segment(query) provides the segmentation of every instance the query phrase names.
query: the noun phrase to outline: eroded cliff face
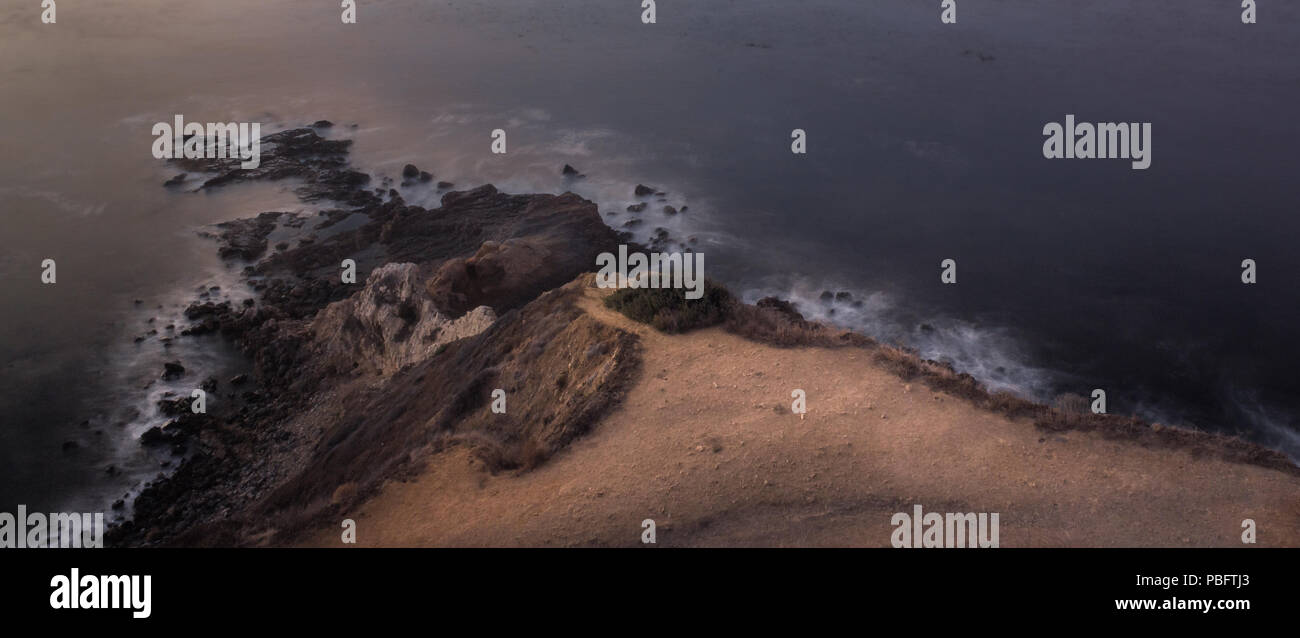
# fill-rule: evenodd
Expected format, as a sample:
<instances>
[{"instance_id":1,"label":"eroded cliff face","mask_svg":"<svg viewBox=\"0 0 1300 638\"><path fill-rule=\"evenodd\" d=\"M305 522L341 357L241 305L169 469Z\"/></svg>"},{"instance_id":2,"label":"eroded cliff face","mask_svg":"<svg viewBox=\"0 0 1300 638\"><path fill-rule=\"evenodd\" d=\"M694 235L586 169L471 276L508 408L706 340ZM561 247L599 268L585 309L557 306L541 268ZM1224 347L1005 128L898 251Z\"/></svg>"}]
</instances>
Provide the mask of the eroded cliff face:
<instances>
[{"instance_id":1,"label":"eroded cliff face","mask_svg":"<svg viewBox=\"0 0 1300 638\"><path fill-rule=\"evenodd\" d=\"M266 495L243 521L224 522L194 537L196 541L245 542L255 539L282 543L307 526L341 515L389 479L400 478L421 467L429 454L454 446L466 446L490 471L523 471L533 468L588 431L619 402L636 377L640 364L638 337L600 323L578 309L582 278L504 315L483 332L456 341L378 384L366 387L346 386L323 399L328 421L317 420L315 410L288 424L291 430L315 425L322 429L293 474Z\"/></svg>"},{"instance_id":2,"label":"eroded cliff face","mask_svg":"<svg viewBox=\"0 0 1300 638\"><path fill-rule=\"evenodd\" d=\"M621 237L602 222L594 204L574 195L507 195L490 186L445 194L436 210L407 205L396 192L369 188L370 178L348 167L348 141L325 141L309 128L266 136L262 171L237 172L221 162L185 161L184 170L210 174L201 188L236 187L239 181L297 179L300 199L323 205L317 217L272 212L221 224L210 234L224 257L245 260L244 274L257 297L242 302L201 300L189 308L190 334L220 333L238 345L253 364L251 384L212 403L208 414L182 416L155 437L189 453L174 473L150 484L137 500L133 519L111 531L110 541L119 544L248 544L274 541L309 520L330 514L432 451L451 445L466 445L497 471L523 470L538 464L586 430L615 403L637 368L636 338L583 318L563 286L593 268L597 253L615 250ZM489 408L496 388L504 391L507 411L498 415ZM339 273L345 259L356 263L356 283L344 282Z\"/></svg>"},{"instance_id":3,"label":"eroded cliff face","mask_svg":"<svg viewBox=\"0 0 1300 638\"><path fill-rule=\"evenodd\" d=\"M497 317L491 306L481 305L454 318L445 313L427 292L430 267L411 263L391 263L377 268L370 273L364 288L352 296L329 305L312 320L311 328L322 364L336 370L345 370L349 367L374 374L391 375L405 366L420 363L449 343L478 334L490 327Z\"/></svg>"}]
</instances>

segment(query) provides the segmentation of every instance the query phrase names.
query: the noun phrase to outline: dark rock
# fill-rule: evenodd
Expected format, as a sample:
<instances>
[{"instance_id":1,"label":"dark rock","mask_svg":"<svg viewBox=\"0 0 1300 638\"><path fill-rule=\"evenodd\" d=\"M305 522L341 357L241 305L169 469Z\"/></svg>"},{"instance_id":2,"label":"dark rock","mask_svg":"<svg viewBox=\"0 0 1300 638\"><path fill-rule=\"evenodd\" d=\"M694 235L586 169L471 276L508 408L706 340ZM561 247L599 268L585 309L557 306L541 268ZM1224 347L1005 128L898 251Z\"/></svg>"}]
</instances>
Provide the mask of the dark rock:
<instances>
[{"instance_id":1,"label":"dark rock","mask_svg":"<svg viewBox=\"0 0 1300 638\"><path fill-rule=\"evenodd\" d=\"M177 186L185 182L188 176L186 173L181 173L164 182L164 186L168 187Z\"/></svg>"},{"instance_id":2,"label":"dark rock","mask_svg":"<svg viewBox=\"0 0 1300 638\"><path fill-rule=\"evenodd\" d=\"M664 252L671 243L671 238L667 229L661 227L657 227L652 235L649 248L654 251L659 252Z\"/></svg>"},{"instance_id":3,"label":"dark rock","mask_svg":"<svg viewBox=\"0 0 1300 638\"><path fill-rule=\"evenodd\" d=\"M196 320L211 317L219 317L227 315L231 312L231 304L227 301L219 303L208 302L194 303L188 306L184 312L185 317L191 320Z\"/></svg>"},{"instance_id":4,"label":"dark rock","mask_svg":"<svg viewBox=\"0 0 1300 638\"><path fill-rule=\"evenodd\" d=\"M157 405L159 412L165 416L171 417L181 415L190 412L191 397L180 397L178 398L163 398L158 401Z\"/></svg>"},{"instance_id":5,"label":"dark rock","mask_svg":"<svg viewBox=\"0 0 1300 638\"><path fill-rule=\"evenodd\" d=\"M627 211L629 212L638 213L642 212L647 208L648 204L643 202L627 206Z\"/></svg>"},{"instance_id":6,"label":"dark rock","mask_svg":"<svg viewBox=\"0 0 1300 638\"><path fill-rule=\"evenodd\" d=\"M278 220L283 213L275 212L266 212L254 218L224 222L217 225L220 232L219 238L222 244L218 252L222 258L239 258L247 260L253 260L261 256L266 251L268 235L275 229Z\"/></svg>"},{"instance_id":7,"label":"dark rock","mask_svg":"<svg viewBox=\"0 0 1300 638\"><path fill-rule=\"evenodd\" d=\"M218 173L216 177L208 180L201 186L202 190L243 182L268 179L302 178L303 183L293 189L302 201L310 202L328 199L352 205L361 206L376 203L377 199L373 194L359 187L369 182L370 176L347 168L346 154L352 143L350 140L327 140L321 137L311 128L298 128L263 136L261 143L262 152L258 169L243 169L239 158L207 158L170 160L175 164L189 171Z\"/></svg>"},{"instance_id":8,"label":"dark rock","mask_svg":"<svg viewBox=\"0 0 1300 638\"><path fill-rule=\"evenodd\" d=\"M420 182L425 183L432 181L433 175L426 171L420 171L418 178Z\"/></svg>"},{"instance_id":9,"label":"dark rock","mask_svg":"<svg viewBox=\"0 0 1300 638\"><path fill-rule=\"evenodd\" d=\"M415 165L407 163L402 170L402 177L406 179L413 179L418 178L420 171Z\"/></svg>"},{"instance_id":10,"label":"dark rock","mask_svg":"<svg viewBox=\"0 0 1300 638\"><path fill-rule=\"evenodd\" d=\"M440 190L445 190L450 189L454 187L454 183L445 181L439 181L435 187Z\"/></svg>"},{"instance_id":11,"label":"dark rock","mask_svg":"<svg viewBox=\"0 0 1300 638\"><path fill-rule=\"evenodd\" d=\"M679 212L672 206L665 206L663 209L663 213L667 215L675 215Z\"/></svg>"},{"instance_id":12,"label":"dark rock","mask_svg":"<svg viewBox=\"0 0 1300 638\"><path fill-rule=\"evenodd\" d=\"M185 374L185 369L179 361L174 361L164 363L164 371L162 375L162 379L167 380L177 379Z\"/></svg>"},{"instance_id":13,"label":"dark rock","mask_svg":"<svg viewBox=\"0 0 1300 638\"><path fill-rule=\"evenodd\" d=\"M201 321L190 326L181 331L182 336L198 336L216 333L220 330L221 324L215 317L206 317Z\"/></svg>"},{"instance_id":14,"label":"dark rock","mask_svg":"<svg viewBox=\"0 0 1300 638\"><path fill-rule=\"evenodd\" d=\"M140 443L148 447L153 447L167 443L169 438L158 425L150 428L140 436Z\"/></svg>"},{"instance_id":15,"label":"dark rock","mask_svg":"<svg viewBox=\"0 0 1300 638\"><path fill-rule=\"evenodd\" d=\"M785 316L797 325L802 326L806 325L806 321L802 315L791 302L775 297L766 297L757 301L756 306L761 309L771 310Z\"/></svg>"},{"instance_id":16,"label":"dark rock","mask_svg":"<svg viewBox=\"0 0 1300 638\"><path fill-rule=\"evenodd\" d=\"M634 192L635 196L640 197L645 197L656 194L656 189L640 184L635 187Z\"/></svg>"},{"instance_id":17,"label":"dark rock","mask_svg":"<svg viewBox=\"0 0 1300 638\"><path fill-rule=\"evenodd\" d=\"M196 434L210 424L211 419L208 415L186 412L166 424L163 428L163 433L169 436L173 443L179 443Z\"/></svg>"},{"instance_id":18,"label":"dark rock","mask_svg":"<svg viewBox=\"0 0 1300 638\"><path fill-rule=\"evenodd\" d=\"M312 128L321 129L330 128L334 125L331 121L325 120L318 120L311 125Z\"/></svg>"}]
</instances>

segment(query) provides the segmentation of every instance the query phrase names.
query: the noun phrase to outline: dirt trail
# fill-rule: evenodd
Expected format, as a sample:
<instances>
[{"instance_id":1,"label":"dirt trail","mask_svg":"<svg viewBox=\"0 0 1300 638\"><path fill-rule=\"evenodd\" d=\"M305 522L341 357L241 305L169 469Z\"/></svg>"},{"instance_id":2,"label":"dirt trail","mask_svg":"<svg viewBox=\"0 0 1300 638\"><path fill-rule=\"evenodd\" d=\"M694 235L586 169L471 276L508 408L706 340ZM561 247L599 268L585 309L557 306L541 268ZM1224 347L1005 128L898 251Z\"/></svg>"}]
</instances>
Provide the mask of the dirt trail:
<instances>
[{"instance_id":1,"label":"dirt trail","mask_svg":"<svg viewBox=\"0 0 1300 638\"><path fill-rule=\"evenodd\" d=\"M490 475L463 449L437 455L415 481L391 482L354 512L359 546L639 546L643 519L656 520L658 546L889 546L892 515L922 504L926 512L998 512L1001 546L1241 546L1242 519L1256 520L1260 546L1300 546L1300 476L1171 449L1155 449L1086 432L1045 433L1025 419L1011 420L917 384L906 384L871 360L869 352L853 349L780 349L749 341L715 328L676 336L664 335L602 307L596 290L588 290L579 305L598 320L640 335L644 348L644 373L618 409L542 467L522 475ZM311 534L304 545L341 546L338 526ZM790 412L792 389L806 390L808 412L803 420Z\"/></svg>"}]
</instances>

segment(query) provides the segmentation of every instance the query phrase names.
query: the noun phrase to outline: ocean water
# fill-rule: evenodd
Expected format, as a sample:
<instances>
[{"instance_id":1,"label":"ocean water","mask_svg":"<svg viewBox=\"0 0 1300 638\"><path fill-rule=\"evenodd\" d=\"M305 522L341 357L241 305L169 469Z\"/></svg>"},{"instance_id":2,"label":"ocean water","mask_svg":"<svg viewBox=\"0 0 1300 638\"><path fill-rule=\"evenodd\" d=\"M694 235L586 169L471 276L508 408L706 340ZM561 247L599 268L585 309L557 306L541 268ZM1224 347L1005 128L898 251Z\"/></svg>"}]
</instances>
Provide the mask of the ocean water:
<instances>
[{"instance_id":1,"label":"ocean water","mask_svg":"<svg viewBox=\"0 0 1300 638\"><path fill-rule=\"evenodd\" d=\"M353 163L376 176L396 176L408 161L464 188L490 182L514 192L579 192L621 227L636 183L656 185L684 215L644 214L642 239L661 226L706 253L706 271L752 301L768 293L792 298L804 311L952 362L990 385L1039 399L1106 388L1110 411L1239 434L1300 456L1300 384L1292 370L1300 349L1290 332L1300 319L1297 197L1300 4L1269 3L1253 26L1241 24L1236 3L995 0L960 2L958 25L941 25L937 3L891 0L659 2L657 24L641 24L639 3L607 0L360 2L357 24L341 24L337 3L302 0L60 0L56 25L40 24L39 1L0 5L0 120L6 124L0 188L0 503L66 511L101 509L162 470L167 457L142 450L134 438L157 421L153 400L239 368L241 361L216 338L159 341L200 286L237 300L249 294L199 231L216 222L269 210L317 211L296 201L286 184L245 185L199 195L161 187L176 171L150 155L152 125L178 114L199 122L261 121L265 133L326 118L336 123L330 135L354 140ZM1121 160L1044 160L1042 126L1069 113L1086 122L1152 122L1152 167L1140 172ZM164 360L181 359L193 375L171 385L157 379ZM944 258L958 261L958 284L943 286L938 276ZM438 198L426 186L403 190L408 201L433 205ZM1258 284L1240 284L1240 261L1258 262ZM57 260L58 284L40 284L40 262ZM790 153L790 132L808 131L808 154ZM490 154L492 129L508 133L508 154ZM857 303L823 304L824 290L849 292ZM565 162L587 175L575 182L559 176Z\"/></svg>"}]
</instances>

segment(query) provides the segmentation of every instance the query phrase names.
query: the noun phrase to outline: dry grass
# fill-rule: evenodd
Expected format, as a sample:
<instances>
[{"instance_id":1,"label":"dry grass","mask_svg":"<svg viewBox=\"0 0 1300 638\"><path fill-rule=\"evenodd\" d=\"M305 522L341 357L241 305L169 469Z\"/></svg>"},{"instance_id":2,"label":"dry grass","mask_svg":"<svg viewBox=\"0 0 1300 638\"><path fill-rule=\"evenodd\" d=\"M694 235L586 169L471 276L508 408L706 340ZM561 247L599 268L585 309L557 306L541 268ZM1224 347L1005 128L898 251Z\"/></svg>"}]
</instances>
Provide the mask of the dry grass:
<instances>
[{"instance_id":1,"label":"dry grass","mask_svg":"<svg viewBox=\"0 0 1300 638\"><path fill-rule=\"evenodd\" d=\"M769 297L753 305L736 303L724 324L728 331L761 343L779 347L858 347L872 351L874 361L904 381L919 381L933 390L968 400L975 405L1014 419L1031 419L1035 427L1046 432L1095 431L1108 439L1129 441L1145 446L1189 449L1194 454L1210 455L1234 462L1247 463L1300 475L1300 469L1282 453L1236 438L1198 430L1158 425L1132 416L1091 413L1087 398L1074 394L1062 394L1049 407L1004 391L991 392L970 375L956 372L950 365L925 359L908 349L878 343L867 337L804 319L788 302Z\"/></svg>"},{"instance_id":2,"label":"dry grass","mask_svg":"<svg viewBox=\"0 0 1300 638\"><path fill-rule=\"evenodd\" d=\"M873 358L876 363L905 381L911 381L923 373L922 360L914 353L895 346L881 345L874 354Z\"/></svg>"},{"instance_id":3,"label":"dry grass","mask_svg":"<svg viewBox=\"0 0 1300 638\"><path fill-rule=\"evenodd\" d=\"M801 347L806 346L829 347L874 347L875 341L863 335L831 327L825 324L806 321L790 302L769 297L760 300L754 305L736 303L732 308L725 324L726 331L752 340L779 347Z\"/></svg>"},{"instance_id":4,"label":"dry grass","mask_svg":"<svg viewBox=\"0 0 1300 638\"><path fill-rule=\"evenodd\" d=\"M442 448L460 445L469 448L474 456L490 471L494 473L505 471L528 471L540 466L553 455L553 451L545 442L531 436L515 437L505 440L493 437L479 431L447 438Z\"/></svg>"}]
</instances>

